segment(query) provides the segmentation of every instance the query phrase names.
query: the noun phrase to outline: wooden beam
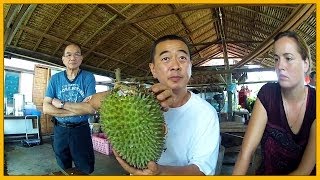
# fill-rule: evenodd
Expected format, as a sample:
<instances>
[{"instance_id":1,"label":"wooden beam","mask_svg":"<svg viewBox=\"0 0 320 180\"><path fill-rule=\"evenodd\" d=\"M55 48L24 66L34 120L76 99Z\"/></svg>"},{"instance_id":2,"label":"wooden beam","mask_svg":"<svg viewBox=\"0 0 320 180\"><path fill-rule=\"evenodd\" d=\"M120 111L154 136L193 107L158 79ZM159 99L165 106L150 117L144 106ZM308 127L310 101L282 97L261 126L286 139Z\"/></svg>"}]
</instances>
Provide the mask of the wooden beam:
<instances>
[{"instance_id":1,"label":"wooden beam","mask_svg":"<svg viewBox=\"0 0 320 180\"><path fill-rule=\"evenodd\" d=\"M254 24L256 24L260 26L264 26L259 28L263 28L266 27L272 29L277 28L273 26L271 26L260 21L255 19L254 20L250 17L246 16L243 14L236 12L225 10L226 14L226 17L227 15L229 20L231 16L232 17L231 19L237 18L241 18L242 20L244 19Z\"/></svg>"},{"instance_id":2,"label":"wooden beam","mask_svg":"<svg viewBox=\"0 0 320 180\"><path fill-rule=\"evenodd\" d=\"M6 40L5 38L5 47L11 44L11 43L13 39L20 27L25 18L30 11L36 7L36 5L28 5L24 4L18 14L11 29L9 30L9 34L7 38Z\"/></svg>"},{"instance_id":3,"label":"wooden beam","mask_svg":"<svg viewBox=\"0 0 320 180\"><path fill-rule=\"evenodd\" d=\"M110 18L107 22L103 23L103 25L98 28L96 32L95 30L95 34L94 32L88 39L81 43L84 46L89 42L99 33L108 25L114 20L118 17L118 14L116 14ZM134 5L130 4L128 5L119 12L123 12L127 10ZM100 4L99 6L101 6Z\"/></svg>"},{"instance_id":4,"label":"wooden beam","mask_svg":"<svg viewBox=\"0 0 320 180\"><path fill-rule=\"evenodd\" d=\"M38 5L39 4L34 4L33 8L31 9L24 21L24 23L20 26L20 30L22 26L23 28L29 21L32 16L33 13ZM19 31L18 31L15 38L17 40L14 42L14 46L18 46L16 45L20 42L20 38L21 36L23 31L21 30Z\"/></svg>"},{"instance_id":5,"label":"wooden beam","mask_svg":"<svg viewBox=\"0 0 320 180\"><path fill-rule=\"evenodd\" d=\"M126 25L128 21L135 17L135 16L139 14L146 8L147 8L148 5L144 5L142 6L130 16L126 19L120 23L115 26L111 31L98 41L95 45L91 46L91 47L84 55L84 59L92 52L93 52L95 48L96 50L96 46L97 47L107 39L114 34L112 33L114 33L118 30ZM84 62L86 62L85 60Z\"/></svg>"},{"instance_id":6,"label":"wooden beam","mask_svg":"<svg viewBox=\"0 0 320 180\"><path fill-rule=\"evenodd\" d=\"M199 66L211 60L210 58L216 56L221 53L221 50L217 49L214 50L216 51L212 51L211 56L202 58L192 59L193 63L194 61L193 66Z\"/></svg>"},{"instance_id":7,"label":"wooden beam","mask_svg":"<svg viewBox=\"0 0 320 180\"><path fill-rule=\"evenodd\" d=\"M241 6L237 6L238 8L244 10L249 11L253 13L257 14L264 17L268 19L272 19L270 20L280 22L282 21L273 17L257 11L251 9L246 7Z\"/></svg>"},{"instance_id":8,"label":"wooden beam","mask_svg":"<svg viewBox=\"0 0 320 180\"><path fill-rule=\"evenodd\" d=\"M240 68L227 70L223 69L216 69L218 68L211 66L213 67L193 67L192 70L192 75L195 76L212 75L216 75L232 73L236 73L253 72L271 71L275 71L273 67L269 68L244 68L238 69ZM154 79L152 76L148 76L146 77L136 77L135 79L138 81L144 81ZM226 83L222 83L220 84L224 84Z\"/></svg>"},{"instance_id":9,"label":"wooden beam","mask_svg":"<svg viewBox=\"0 0 320 180\"><path fill-rule=\"evenodd\" d=\"M219 4L207 4L203 5L187 7L182 8L173 10L169 12L166 12L156 13L148 16L144 16L130 20L129 23L136 23L144 21L151 19L158 18L158 17L167 16L180 13L191 11L206 9L210 9L215 7L230 6L230 5L223 4L217 5Z\"/></svg>"},{"instance_id":10,"label":"wooden beam","mask_svg":"<svg viewBox=\"0 0 320 180\"><path fill-rule=\"evenodd\" d=\"M269 35L271 33L269 32L268 32L263 29L261 28L263 27L258 26L252 27L256 24L253 22L243 21L242 26L246 26L250 28L255 30L256 31L265 35ZM231 24L230 22L237 24L239 24L239 22L231 18L228 18L228 19L227 23L230 24ZM256 41L260 43L263 41Z\"/></svg>"},{"instance_id":11,"label":"wooden beam","mask_svg":"<svg viewBox=\"0 0 320 180\"><path fill-rule=\"evenodd\" d=\"M98 52L93 51L93 52L91 53L96 54L99 56L103 56L101 57L112 59L114 61L119 62L121 63L129 66L135 68L135 66L131 64L117 59L109 56L105 54ZM60 42L67 44L69 44L72 42L64 41L64 40L48 34L45 34L42 36L48 39L53 41ZM22 29L27 32L32 34L36 35L41 33L41 31L36 30L26 26L25 25ZM85 47L81 47L82 50L86 51L90 50L89 49ZM145 71L147 71L144 69L139 69Z\"/></svg>"},{"instance_id":12,"label":"wooden beam","mask_svg":"<svg viewBox=\"0 0 320 180\"><path fill-rule=\"evenodd\" d=\"M52 55L55 55L60 48L64 43L74 32L91 14L96 10L97 6L98 5L94 5L86 14L86 15L81 18L81 20L76 23L69 32L64 38L64 40L63 38L64 42L60 43L53 52Z\"/></svg>"},{"instance_id":13,"label":"wooden beam","mask_svg":"<svg viewBox=\"0 0 320 180\"><path fill-rule=\"evenodd\" d=\"M255 44L264 42L262 41L249 41L251 40L244 41L238 40L240 41L233 40L235 41L226 40L226 43L229 44ZM217 44L221 44L221 41L212 41L212 42L196 43L189 45L191 46L195 46L210 45Z\"/></svg>"},{"instance_id":14,"label":"wooden beam","mask_svg":"<svg viewBox=\"0 0 320 180\"><path fill-rule=\"evenodd\" d=\"M12 22L14 18L19 11L21 9L22 5L18 5L12 4L14 5L11 5L9 10L5 18L4 25L4 31L5 29L4 36L4 43L6 47L6 43L9 37L11 30L12 30L13 22Z\"/></svg>"},{"instance_id":15,"label":"wooden beam","mask_svg":"<svg viewBox=\"0 0 320 180\"><path fill-rule=\"evenodd\" d=\"M133 24L133 26L139 30L148 37L153 40L156 40L156 38L150 33L143 28L139 25L137 24ZM111 10L122 17L122 18L127 19L129 18L123 14L116 9L114 8L110 5L106 4L105 6L109 9Z\"/></svg>"},{"instance_id":16,"label":"wooden beam","mask_svg":"<svg viewBox=\"0 0 320 180\"><path fill-rule=\"evenodd\" d=\"M21 5L12 4L12 6L11 4L8 12L5 18L4 25L5 29L9 28L12 24L12 22L14 18L21 8L23 6Z\"/></svg>"},{"instance_id":17,"label":"wooden beam","mask_svg":"<svg viewBox=\"0 0 320 180\"><path fill-rule=\"evenodd\" d=\"M302 5L299 5L292 13L282 24L282 25L275 29L273 33L262 43L253 51L249 54L241 61L234 66L233 68L235 68L240 67L259 56L267 52L272 48L273 40L273 39L279 32L287 30L293 30L295 29L306 19L315 11L315 5L313 4L306 4Z\"/></svg>"},{"instance_id":18,"label":"wooden beam","mask_svg":"<svg viewBox=\"0 0 320 180\"><path fill-rule=\"evenodd\" d=\"M191 31L188 27L186 23L180 14L175 14L175 15L179 20L184 28L187 34L189 34ZM169 4L170 8L171 6L172 11L178 10L177 9L173 4ZM191 40L191 37L190 38Z\"/></svg>"},{"instance_id":19,"label":"wooden beam","mask_svg":"<svg viewBox=\"0 0 320 180\"><path fill-rule=\"evenodd\" d=\"M62 62L61 58L58 58L54 56L45 54L43 53L36 52L22 48L10 46L8 46L5 50L4 52L5 54L9 54L10 56L19 58L35 62L46 64L53 66L56 66L65 67ZM79 67L82 69L90 71L95 73L96 74L97 74L109 77L114 78L114 72L92 66L88 66L88 65L83 64Z\"/></svg>"},{"instance_id":20,"label":"wooden beam","mask_svg":"<svg viewBox=\"0 0 320 180\"><path fill-rule=\"evenodd\" d=\"M56 13L49 24L44 31L41 36L38 40L33 49L33 51L36 51L43 39L45 34L47 34L50 29L53 25L56 20L61 14L65 9L67 6L67 4L64 4L60 10Z\"/></svg>"}]
</instances>

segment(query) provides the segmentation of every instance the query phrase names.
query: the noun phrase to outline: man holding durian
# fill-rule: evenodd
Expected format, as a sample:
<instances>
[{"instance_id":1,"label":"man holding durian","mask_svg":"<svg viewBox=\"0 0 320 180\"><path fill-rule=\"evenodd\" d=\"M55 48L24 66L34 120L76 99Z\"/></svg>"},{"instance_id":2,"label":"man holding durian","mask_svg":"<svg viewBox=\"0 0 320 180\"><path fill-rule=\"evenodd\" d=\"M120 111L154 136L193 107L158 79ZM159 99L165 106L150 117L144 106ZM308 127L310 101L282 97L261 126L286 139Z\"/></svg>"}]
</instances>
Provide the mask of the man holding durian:
<instances>
[{"instance_id":1,"label":"man holding durian","mask_svg":"<svg viewBox=\"0 0 320 180\"><path fill-rule=\"evenodd\" d=\"M132 138L127 137L122 140L127 142L115 142L121 137L113 137L119 134L126 133L122 127L131 126L127 121L121 122L121 125L113 130L109 126L115 126L119 120L109 123L107 119L112 119L116 118L114 114L107 110L113 107L102 105L102 114L107 114L99 119L103 122L108 122L104 129L107 131L107 135L111 141L116 158L122 167L132 175L214 175L218 157L220 136L219 123L217 113L211 105L198 96L187 90L187 85L191 76L191 59L189 47L184 39L178 36L172 35L167 35L156 40L153 45L151 51L151 57L152 61L149 66L154 78L158 79L159 83L152 86L151 88L160 104L167 111L163 113L166 126L166 133L164 133L164 142L156 142L159 146L154 147L164 147L160 149L159 157L142 162L144 157L121 151L121 146L126 146L127 150L134 149L136 146L141 148L132 152L149 154L149 152L143 152L144 147L132 140L136 137L145 138L148 134L144 134L138 131L137 135L128 134L123 136L132 136ZM89 103L96 108L100 107L100 100L105 98L106 93L93 95ZM137 101L140 101L141 97L145 97L145 95L139 95ZM119 93L118 89L113 96L117 97ZM133 127L130 131L134 132L134 129L140 127ZM116 114L126 114L126 110L124 113L119 112ZM159 149L153 149L150 151L158 151ZM148 130L149 126L143 127ZM109 98L110 101L115 98ZM122 102L123 98L118 102ZM136 106L140 106L138 102ZM142 127L145 124L141 123ZM111 138L108 133L111 133ZM171 90L166 89L167 87Z\"/></svg>"}]
</instances>

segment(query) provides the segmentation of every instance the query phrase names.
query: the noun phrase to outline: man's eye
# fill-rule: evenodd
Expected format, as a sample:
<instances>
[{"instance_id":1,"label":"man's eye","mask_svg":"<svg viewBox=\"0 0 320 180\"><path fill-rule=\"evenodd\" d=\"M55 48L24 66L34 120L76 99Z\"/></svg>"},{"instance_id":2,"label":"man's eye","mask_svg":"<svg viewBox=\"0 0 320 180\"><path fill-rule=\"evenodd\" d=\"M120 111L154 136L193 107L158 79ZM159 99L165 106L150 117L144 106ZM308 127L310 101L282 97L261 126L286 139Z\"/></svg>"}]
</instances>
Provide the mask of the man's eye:
<instances>
[{"instance_id":1,"label":"man's eye","mask_svg":"<svg viewBox=\"0 0 320 180\"><path fill-rule=\"evenodd\" d=\"M165 57L160 60L165 61L167 61L171 59L169 57Z\"/></svg>"},{"instance_id":2,"label":"man's eye","mask_svg":"<svg viewBox=\"0 0 320 180\"><path fill-rule=\"evenodd\" d=\"M181 56L180 59L183 60L187 60L187 57L183 56Z\"/></svg>"}]
</instances>

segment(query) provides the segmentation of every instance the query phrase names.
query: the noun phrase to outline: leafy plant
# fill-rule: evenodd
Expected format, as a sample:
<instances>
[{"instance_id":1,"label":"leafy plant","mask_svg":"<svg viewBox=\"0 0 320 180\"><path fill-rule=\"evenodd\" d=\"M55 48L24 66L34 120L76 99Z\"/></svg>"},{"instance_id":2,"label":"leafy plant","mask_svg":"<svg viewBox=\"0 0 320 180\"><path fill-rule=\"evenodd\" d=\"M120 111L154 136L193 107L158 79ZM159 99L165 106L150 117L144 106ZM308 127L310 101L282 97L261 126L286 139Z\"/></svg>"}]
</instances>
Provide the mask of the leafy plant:
<instances>
[{"instance_id":1,"label":"leafy plant","mask_svg":"<svg viewBox=\"0 0 320 180\"><path fill-rule=\"evenodd\" d=\"M254 97L248 97L246 103L246 109L251 113L253 109L254 103L255 105L256 98L257 97L253 98Z\"/></svg>"}]
</instances>

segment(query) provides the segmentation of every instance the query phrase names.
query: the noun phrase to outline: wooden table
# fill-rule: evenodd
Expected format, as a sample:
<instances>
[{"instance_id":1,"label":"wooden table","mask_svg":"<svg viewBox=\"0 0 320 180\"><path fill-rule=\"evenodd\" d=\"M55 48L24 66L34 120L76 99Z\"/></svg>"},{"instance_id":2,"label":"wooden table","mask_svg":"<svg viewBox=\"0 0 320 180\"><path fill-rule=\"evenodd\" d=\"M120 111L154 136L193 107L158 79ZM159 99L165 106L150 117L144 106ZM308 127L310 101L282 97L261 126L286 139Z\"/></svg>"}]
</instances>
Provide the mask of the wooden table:
<instances>
[{"instance_id":1,"label":"wooden table","mask_svg":"<svg viewBox=\"0 0 320 180\"><path fill-rule=\"evenodd\" d=\"M246 130L247 127L248 126L241 122L225 121L224 122L220 122L220 133L237 138L243 139L244 138L244 134ZM241 147L242 146L232 146L234 147L229 147L225 149L225 153L228 152L239 152Z\"/></svg>"},{"instance_id":2,"label":"wooden table","mask_svg":"<svg viewBox=\"0 0 320 180\"><path fill-rule=\"evenodd\" d=\"M240 122L224 121L225 122L220 122L220 132L223 133L233 133L237 132L240 133L244 133L246 130L247 125L243 124L245 123Z\"/></svg>"}]
</instances>

